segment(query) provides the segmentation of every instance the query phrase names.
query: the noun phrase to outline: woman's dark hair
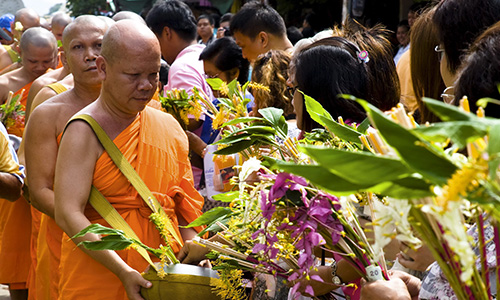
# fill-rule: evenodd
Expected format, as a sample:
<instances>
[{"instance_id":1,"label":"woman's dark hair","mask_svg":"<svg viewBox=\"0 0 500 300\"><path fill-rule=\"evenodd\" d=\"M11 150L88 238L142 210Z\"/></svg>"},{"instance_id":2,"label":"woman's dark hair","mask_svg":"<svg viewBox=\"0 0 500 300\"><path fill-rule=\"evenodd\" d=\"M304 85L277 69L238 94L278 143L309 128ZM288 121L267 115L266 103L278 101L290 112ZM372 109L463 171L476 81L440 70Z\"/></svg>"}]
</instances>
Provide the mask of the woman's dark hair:
<instances>
[{"instance_id":1,"label":"woman's dark hair","mask_svg":"<svg viewBox=\"0 0 500 300\"><path fill-rule=\"evenodd\" d=\"M196 39L197 29L197 23L190 8L183 2L176 0L171 0L169 1L158 1L149 12L146 18L146 23L155 34L159 35L163 31L164 27L168 27L172 29L185 41L191 41Z\"/></svg>"},{"instance_id":2,"label":"woman's dark hair","mask_svg":"<svg viewBox=\"0 0 500 300\"><path fill-rule=\"evenodd\" d=\"M500 100L500 94L498 88L500 81L500 21L487 30L480 36L472 47L469 55L464 59L463 68L459 73L459 77L455 86L455 104L458 104L460 99L466 95L468 98L471 112L475 112L478 108L476 104L477 100L486 97ZM500 118L500 106L495 104L488 104L485 110L486 115L491 117Z\"/></svg>"},{"instance_id":3,"label":"woman's dark hair","mask_svg":"<svg viewBox=\"0 0 500 300\"><path fill-rule=\"evenodd\" d=\"M459 67L463 58L466 54L473 41L487 28L500 20L500 1L496 0L446 0L439 3L433 18L438 30L439 38L444 47L448 62L448 66L451 73L455 74Z\"/></svg>"},{"instance_id":4,"label":"woman's dark hair","mask_svg":"<svg viewBox=\"0 0 500 300\"><path fill-rule=\"evenodd\" d=\"M439 121L439 118L431 112L423 102L421 97L426 97L434 99L441 99L441 95L446 87L442 79L440 72L440 65L438 53L435 52L434 48L439 42L436 26L432 21L434 8L421 14L414 24L411 31L410 38L412 50L410 54L410 63L412 84L418 107L420 119L418 123L422 123L428 122L433 123Z\"/></svg>"},{"instance_id":5,"label":"woman's dark hair","mask_svg":"<svg viewBox=\"0 0 500 300\"><path fill-rule=\"evenodd\" d=\"M215 40L206 47L204 49L200 55L199 60L211 60L218 69L224 72L233 72L236 68L240 71L237 80L242 85L248 80L249 62L244 58L243 58L241 49L231 37L223 37ZM234 73L227 73L228 77L234 77Z\"/></svg>"},{"instance_id":6,"label":"woman's dark hair","mask_svg":"<svg viewBox=\"0 0 500 300\"><path fill-rule=\"evenodd\" d=\"M315 99L336 119L340 116L345 120L360 123L366 118L366 114L362 107L356 102L339 97L340 94L349 94L359 98L366 99L368 95L368 81L365 63L358 59L359 48L351 42L341 37L332 37L317 41L299 52L293 59L293 65L295 69L295 78L299 89L307 95ZM306 131L310 131L314 128L319 127L310 117L304 106L302 117L303 122L302 129Z\"/></svg>"},{"instance_id":7,"label":"woman's dark hair","mask_svg":"<svg viewBox=\"0 0 500 300\"><path fill-rule=\"evenodd\" d=\"M346 39L357 45L361 51L367 51L369 56L369 60L366 65L368 80L368 95L365 99L378 108L383 111L389 110L399 102L401 93L400 82L393 59L392 50L392 44L388 38L393 33L380 24L370 28L365 27L354 20L347 20L341 29L338 27L333 28L333 36L338 36Z\"/></svg>"},{"instance_id":8,"label":"woman's dark hair","mask_svg":"<svg viewBox=\"0 0 500 300\"><path fill-rule=\"evenodd\" d=\"M253 63L252 81L268 87L269 91L262 89L253 89L252 92L255 104L253 111L255 116L262 117L258 111L261 108L273 107L283 109L284 115L286 117L293 115L294 109L292 103L292 98L287 91L288 70L291 57L288 53L278 50L271 50L266 53L259 56L257 60Z\"/></svg>"}]
</instances>

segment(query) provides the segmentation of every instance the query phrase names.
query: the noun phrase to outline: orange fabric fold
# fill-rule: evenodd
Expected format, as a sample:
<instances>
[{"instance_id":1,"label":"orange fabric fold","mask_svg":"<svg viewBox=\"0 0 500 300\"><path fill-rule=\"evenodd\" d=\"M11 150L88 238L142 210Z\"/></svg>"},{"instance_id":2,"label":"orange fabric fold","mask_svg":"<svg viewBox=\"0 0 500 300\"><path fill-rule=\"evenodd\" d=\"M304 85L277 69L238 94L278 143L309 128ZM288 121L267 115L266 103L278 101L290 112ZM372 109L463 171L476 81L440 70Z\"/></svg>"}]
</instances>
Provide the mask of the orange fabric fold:
<instances>
[{"instance_id":1,"label":"orange fabric fold","mask_svg":"<svg viewBox=\"0 0 500 300\"><path fill-rule=\"evenodd\" d=\"M5 284L25 284L27 280L31 262L30 255L31 218L30 204L21 196L19 199L13 202L9 202L5 200L1 200L2 204L0 214L0 218L2 220L3 233L0 242L0 283Z\"/></svg>"},{"instance_id":2,"label":"orange fabric fold","mask_svg":"<svg viewBox=\"0 0 500 300\"><path fill-rule=\"evenodd\" d=\"M195 189L188 156L188 143L186 135L177 122L169 115L153 108L147 107L139 115L114 141L125 157L131 164L160 203L177 228L177 215L182 216L187 222L191 222L201 215L203 199ZM88 296L88 292L92 289L92 300L127 299L125 291L119 279L102 265L95 261L78 248L65 234L62 241L61 259L60 299L83 299ZM117 210L132 228L143 243L151 247L157 247L163 242L153 223L149 221L150 210L126 178L114 164L107 153L103 153L96 163L93 180L93 184ZM129 265L140 272L144 271L148 264L134 249L116 251ZM90 205L86 206L85 213L92 223L98 223L109 226ZM171 244L176 252L180 249L179 245Z\"/></svg>"}]
</instances>

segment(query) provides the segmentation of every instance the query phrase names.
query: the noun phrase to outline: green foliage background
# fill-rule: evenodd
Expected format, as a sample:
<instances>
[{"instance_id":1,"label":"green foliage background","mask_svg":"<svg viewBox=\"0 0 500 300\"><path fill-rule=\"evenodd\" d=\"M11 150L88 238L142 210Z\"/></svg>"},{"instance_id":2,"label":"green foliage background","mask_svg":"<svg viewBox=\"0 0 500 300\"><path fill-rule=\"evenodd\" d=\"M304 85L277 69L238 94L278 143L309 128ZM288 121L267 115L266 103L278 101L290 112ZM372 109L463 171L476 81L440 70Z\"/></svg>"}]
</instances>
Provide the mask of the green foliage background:
<instances>
[{"instance_id":1,"label":"green foliage background","mask_svg":"<svg viewBox=\"0 0 500 300\"><path fill-rule=\"evenodd\" d=\"M68 0L66 5L70 12L72 16L76 17L85 14L97 15L97 11L107 8L106 0Z\"/></svg>"}]
</instances>

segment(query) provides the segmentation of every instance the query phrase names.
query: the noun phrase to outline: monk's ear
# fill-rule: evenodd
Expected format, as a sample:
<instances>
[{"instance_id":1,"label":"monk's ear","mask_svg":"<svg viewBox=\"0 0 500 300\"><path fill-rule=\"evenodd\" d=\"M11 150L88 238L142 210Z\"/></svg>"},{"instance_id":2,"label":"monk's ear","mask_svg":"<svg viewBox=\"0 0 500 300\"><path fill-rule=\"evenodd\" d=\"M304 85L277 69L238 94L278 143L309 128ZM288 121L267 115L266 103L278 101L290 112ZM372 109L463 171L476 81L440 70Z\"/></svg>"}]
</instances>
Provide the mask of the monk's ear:
<instances>
[{"instance_id":1,"label":"monk's ear","mask_svg":"<svg viewBox=\"0 0 500 300\"><path fill-rule=\"evenodd\" d=\"M69 70L69 66L67 60L64 50L63 49L60 53L60 59L62 64L65 68Z\"/></svg>"},{"instance_id":2,"label":"monk's ear","mask_svg":"<svg viewBox=\"0 0 500 300\"><path fill-rule=\"evenodd\" d=\"M98 56L96 60L96 65L98 73L102 80L104 80L106 77L106 66L108 62L106 62L105 58L102 56Z\"/></svg>"}]
</instances>

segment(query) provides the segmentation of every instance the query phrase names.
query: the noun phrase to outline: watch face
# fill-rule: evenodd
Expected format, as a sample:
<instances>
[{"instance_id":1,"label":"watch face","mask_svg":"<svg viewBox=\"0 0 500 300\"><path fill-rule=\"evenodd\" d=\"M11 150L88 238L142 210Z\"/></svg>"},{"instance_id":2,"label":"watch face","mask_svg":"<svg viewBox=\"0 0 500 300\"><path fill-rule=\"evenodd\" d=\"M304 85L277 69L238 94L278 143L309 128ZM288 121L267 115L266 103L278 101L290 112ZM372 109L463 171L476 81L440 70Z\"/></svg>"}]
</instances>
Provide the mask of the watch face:
<instances>
[{"instance_id":1,"label":"watch face","mask_svg":"<svg viewBox=\"0 0 500 300\"><path fill-rule=\"evenodd\" d=\"M339 277L338 276L334 276L332 279L332 283L336 285L341 285L342 283Z\"/></svg>"}]
</instances>

